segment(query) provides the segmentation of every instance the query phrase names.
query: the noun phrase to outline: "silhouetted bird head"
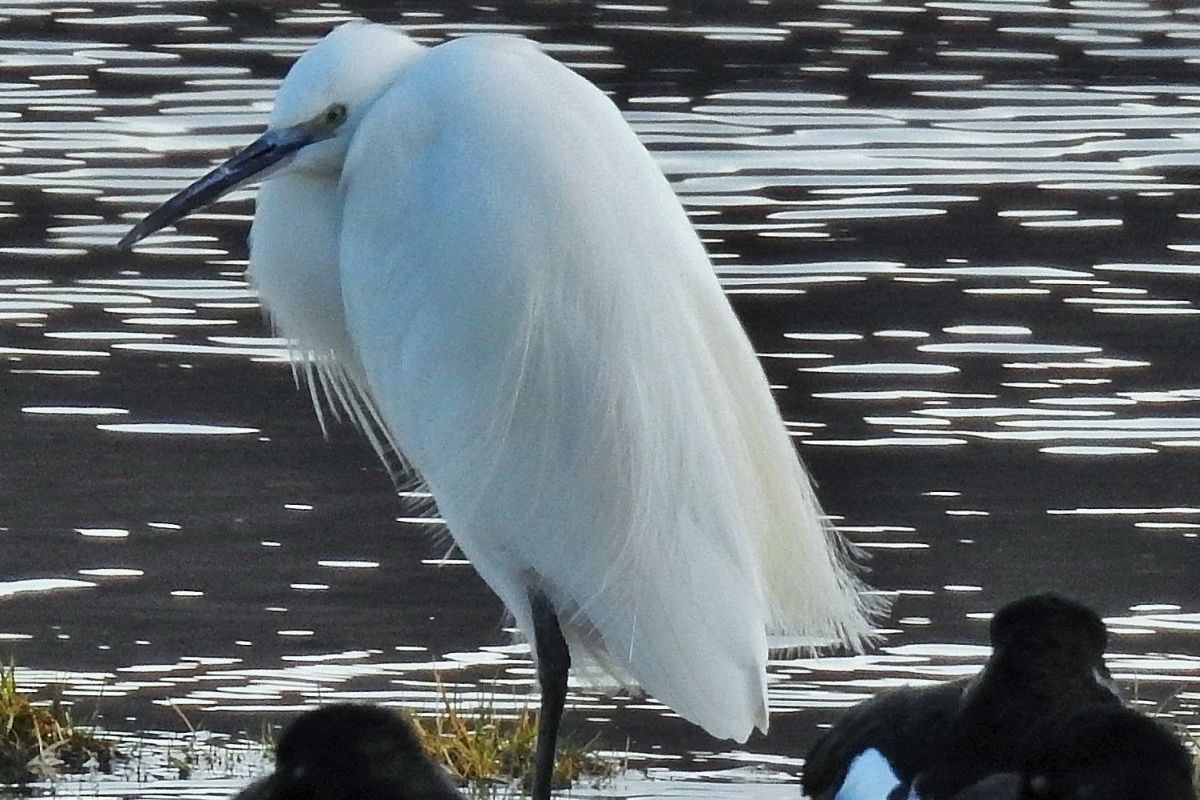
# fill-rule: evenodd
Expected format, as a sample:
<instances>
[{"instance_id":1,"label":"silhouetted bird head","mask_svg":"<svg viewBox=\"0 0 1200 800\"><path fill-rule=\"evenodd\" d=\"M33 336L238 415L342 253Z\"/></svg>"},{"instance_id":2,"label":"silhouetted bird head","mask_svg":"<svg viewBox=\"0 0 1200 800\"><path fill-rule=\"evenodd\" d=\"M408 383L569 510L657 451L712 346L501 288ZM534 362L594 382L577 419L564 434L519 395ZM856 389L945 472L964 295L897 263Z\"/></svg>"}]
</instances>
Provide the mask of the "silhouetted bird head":
<instances>
[{"instance_id":1,"label":"silhouetted bird head","mask_svg":"<svg viewBox=\"0 0 1200 800\"><path fill-rule=\"evenodd\" d=\"M1002 607L993 618L990 629L993 653L988 666L989 671L1015 672L1034 680L1040 677L1051 677L1058 682L1079 680L1098 684L1115 695L1116 691L1102 658L1109 638L1104 623L1094 611L1074 601L1052 594L1029 595Z\"/></svg>"},{"instance_id":2,"label":"silhouetted bird head","mask_svg":"<svg viewBox=\"0 0 1200 800\"><path fill-rule=\"evenodd\" d=\"M444 770L429 759L409 724L398 714L380 707L346 704L325 706L300 716L285 731L278 742L275 772L244 790L234 800L463 800Z\"/></svg>"}]
</instances>

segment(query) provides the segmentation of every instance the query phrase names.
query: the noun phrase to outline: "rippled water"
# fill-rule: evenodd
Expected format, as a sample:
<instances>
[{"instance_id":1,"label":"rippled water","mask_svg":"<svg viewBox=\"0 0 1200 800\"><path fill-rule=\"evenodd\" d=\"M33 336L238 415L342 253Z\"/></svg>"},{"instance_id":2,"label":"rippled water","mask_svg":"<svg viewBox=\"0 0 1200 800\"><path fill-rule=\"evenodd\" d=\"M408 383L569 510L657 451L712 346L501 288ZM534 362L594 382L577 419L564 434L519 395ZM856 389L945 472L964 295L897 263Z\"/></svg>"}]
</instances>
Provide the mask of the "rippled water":
<instances>
[{"instance_id":1,"label":"rippled water","mask_svg":"<svg viewBox=\"0 0 1200 800\"><path fill-rule=\"evenodd\" d=\"M1149 0L667 3L295 4L265 12L245 2L0 2L0 431L0 655L16 657L24 686L56 685L110 728L180 727L170 703L213 730L258 730L259 719L325 698L369 699L431 709L436 677L493 704L526 703L532 678L525 649L509 646L498 602L419 513L420 498L396 497L367 444L343 427L326 441L243 276L252 191L239 192L127 255L109 247L134 220L255 134L264 122L275 84L292 59L337 22L362 16L401 25L428 44L482 31L524 34L609 91L675 185L713 254L722 281L758 347L799 447L847 535L873 554L871 582L897 597L884 648L867 656L774 661L772 734L738 749L710 739L649 701L578 694L567 723L636 752L629 763L688 783L636 783L620 793L725 795L714 774L753 794L790 796L803 749L838 710L888 686L967 674L986 658L986 615L1008 599L1043 588L1070 593L1101 609L1113 631L1112 670L1138 702L1200 732L1200 367L1195 359L1200 268L1200 9Z\"/></svg>"}]
</instances>

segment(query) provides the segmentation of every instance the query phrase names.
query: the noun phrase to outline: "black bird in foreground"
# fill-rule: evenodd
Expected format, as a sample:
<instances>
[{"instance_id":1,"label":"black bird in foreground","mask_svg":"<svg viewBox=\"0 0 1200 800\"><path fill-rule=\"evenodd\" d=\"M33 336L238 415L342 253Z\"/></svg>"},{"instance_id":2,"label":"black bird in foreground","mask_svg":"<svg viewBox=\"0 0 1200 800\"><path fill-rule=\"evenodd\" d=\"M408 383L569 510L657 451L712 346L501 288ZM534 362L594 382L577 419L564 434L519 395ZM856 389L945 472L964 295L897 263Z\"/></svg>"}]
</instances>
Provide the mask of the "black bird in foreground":
<instances>
[{"instance_id":1,"label":"black bird in foreground","mask_svg":"<svg viewBox=\"0 0 1200 800\"><path fill-rule=\"evenodd\" d=\"M872 748L884 756L903 789L897 796L907 797L910 788L923 800L947 800L995 773L1015 773L1022 765L1024 737L1042 721L1087 706L1122 707L1103 660L1108 634L1101 619L1085 606L1050 593L1022 598L1000 609L992 620L990 630L993 652L980 674L932 687L906 688L886 692L850 710L815 744L807 758L802 784L805 794L817 800L832 800L838 792L854 759Z\"/></svg>"},{"instance_id":2,"label":"black bird in foreground","mask_svg":"<svg viewBox=\"0 0 1200 800\"><path fill-rule=\"evenodd\" d=\"M408 722L397 713L381 707L349 704L324 706L300 716L283 732L277 747L275 772L243 789L234 800L464 800L445 771L427 756Z\"/></svg>"},{"instance_id":3,"label":"black bird in foreground","mask_svg":"<svg viewBox=\"0 0 1200 800\"><path fill-rule=\"evenodd\" d=\"M1030 734L1022 767L1022 797L1056 800L1196 800L1192 757L1177 737L1158 722L1131 709L1115 709L1106 706L1089 708L1047 720Z\"/></svg>"},{"instance_id":4,"label":"black bird in foreground","mask_svg":"<svg viewBox=\"0 0 1200 800\"><path fill-rule=\"evenodd\" d=\"M954 796L954 800L1195 800L1192 758L1179 739L1158 722L1131 709L1095 703L1077 711L1048 718L1031 731L1023 746L1024 754L1019 772L995 774Z\"/></svg>"}]
</instances>

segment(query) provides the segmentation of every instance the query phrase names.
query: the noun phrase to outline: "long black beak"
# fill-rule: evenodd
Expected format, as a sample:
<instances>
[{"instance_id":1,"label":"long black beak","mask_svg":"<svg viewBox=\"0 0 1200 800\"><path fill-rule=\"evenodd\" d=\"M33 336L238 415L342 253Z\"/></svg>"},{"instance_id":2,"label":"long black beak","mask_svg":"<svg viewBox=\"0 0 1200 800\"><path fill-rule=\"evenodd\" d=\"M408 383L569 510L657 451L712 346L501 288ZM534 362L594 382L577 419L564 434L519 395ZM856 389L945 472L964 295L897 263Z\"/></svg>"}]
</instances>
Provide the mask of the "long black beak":
<instances>
[{"instance_id":1,"label":"long black beak","mask_svg":"<svg viewBox=\"0 0 1200 800\"><path fill-rule=\"evenodd\" d=\"M177 221L193 211L212 203L228 192L282 161L314 140L301 126L270 130L227 161L165 202L129 231L117 244L118 249L127 250L145 237Z\"/></svg>"}]
</instances>

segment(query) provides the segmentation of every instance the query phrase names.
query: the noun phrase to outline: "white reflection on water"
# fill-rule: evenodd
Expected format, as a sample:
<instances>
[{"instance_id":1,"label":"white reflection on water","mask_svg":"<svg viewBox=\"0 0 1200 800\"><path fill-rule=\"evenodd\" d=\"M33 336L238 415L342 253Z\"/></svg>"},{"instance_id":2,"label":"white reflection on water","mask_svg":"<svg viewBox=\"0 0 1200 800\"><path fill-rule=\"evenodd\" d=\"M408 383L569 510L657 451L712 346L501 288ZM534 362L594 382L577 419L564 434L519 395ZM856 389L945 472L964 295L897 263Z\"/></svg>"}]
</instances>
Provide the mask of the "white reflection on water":
<instances>
[{"instance_id":1,"label":"white reflection on water","mask_svg":"<svg viewBox=\"0 0 1200 800\"><path fill-rule=\"evenodd\" d=\"M164 423L124 423L104 424L95 426L100 430L119 433L163 435L206 436L214 435L221 436L254 434L261 432L257 428L188 423Z\"/></svg>"},{"instance_id":2,"label":"white reflection on water","mask_svg":"<svg viewBox=\"0 0 1200 800\"><path fill-rule=\"evenodd\" d=\"M121 408L99 407L42 406L41 406L29 406L21 408L22 413L38 415L67 416L117 416L131 413L126 409Z\"/></svg>"},{"instance_id":3,"label":"white reflection on water","mask_svg":"<svg viewBox=\"0 0 1200 800\"><path fill-rule=\"evenodd\" d=\"M145 574L143 570L133 568L117 567L97 567L99 568L80 569L77 574L94 577L132 578L140 577Z\"/></svg>"},{"instance_id":4,"label":"white reflection on water","mask_svg":"<svg viewBox=\"0 0 1200 800\"><path fill-rule=\"evenodd\" d=\"M984 354L1019 355L1038 354L1042 355L1057 354L1080 354L1101 352L1103 348L1090 346L1002 342L967 342L963 343L939 343L918 345L917 351L944 354Z\"/></svg>"},{"instance_id":5,"label":"white reflection on water","mask_svg":"<svg viewBox=\"0 0 1200 800\"><path fill-rule=\"evenodd\" d=\"M256 361L274 361L285 362L291 359L289 352L284 347L255 347L188 344L148 343L136 342L115 344L113 349L134 351L168 353L187 355L244 356Z\"/></svg>"},{"instance_id":6,"label":"white reflection on water","mask_svg":"<svg viewBox=\"0 0 1200 800\"><path fill-rule=\"evenodd\" d=\"M75 531L84 537L106 539L125 539L129 537L131 531L121 528L76 528Z\"/></svg>"},{"instance_id":7,"label":"white reflection on water","mask_svg":"<svg viewBox=\"0 0 1200 800\"><path fill-rule=\"evenodd\" d=\"M49 592L62 590L94 587L98 584L88 581L63 578L37 578L8 581L0 581L0 598L7 597L22 593L41 592Z\"/></svg>"},{"instance_id":8,"label":"white reflection on water","mask_svg":"<svg viewBox=\"0 0 1200 800\"><path fill-rule=\"evenodd\" d=\"M921 363L861 363L857 364L844 364L816 367L803 367L801 371L818 373L889 375L943 375L959 372L959 368L949 365Z\"/></svg>"}]
</instances>

